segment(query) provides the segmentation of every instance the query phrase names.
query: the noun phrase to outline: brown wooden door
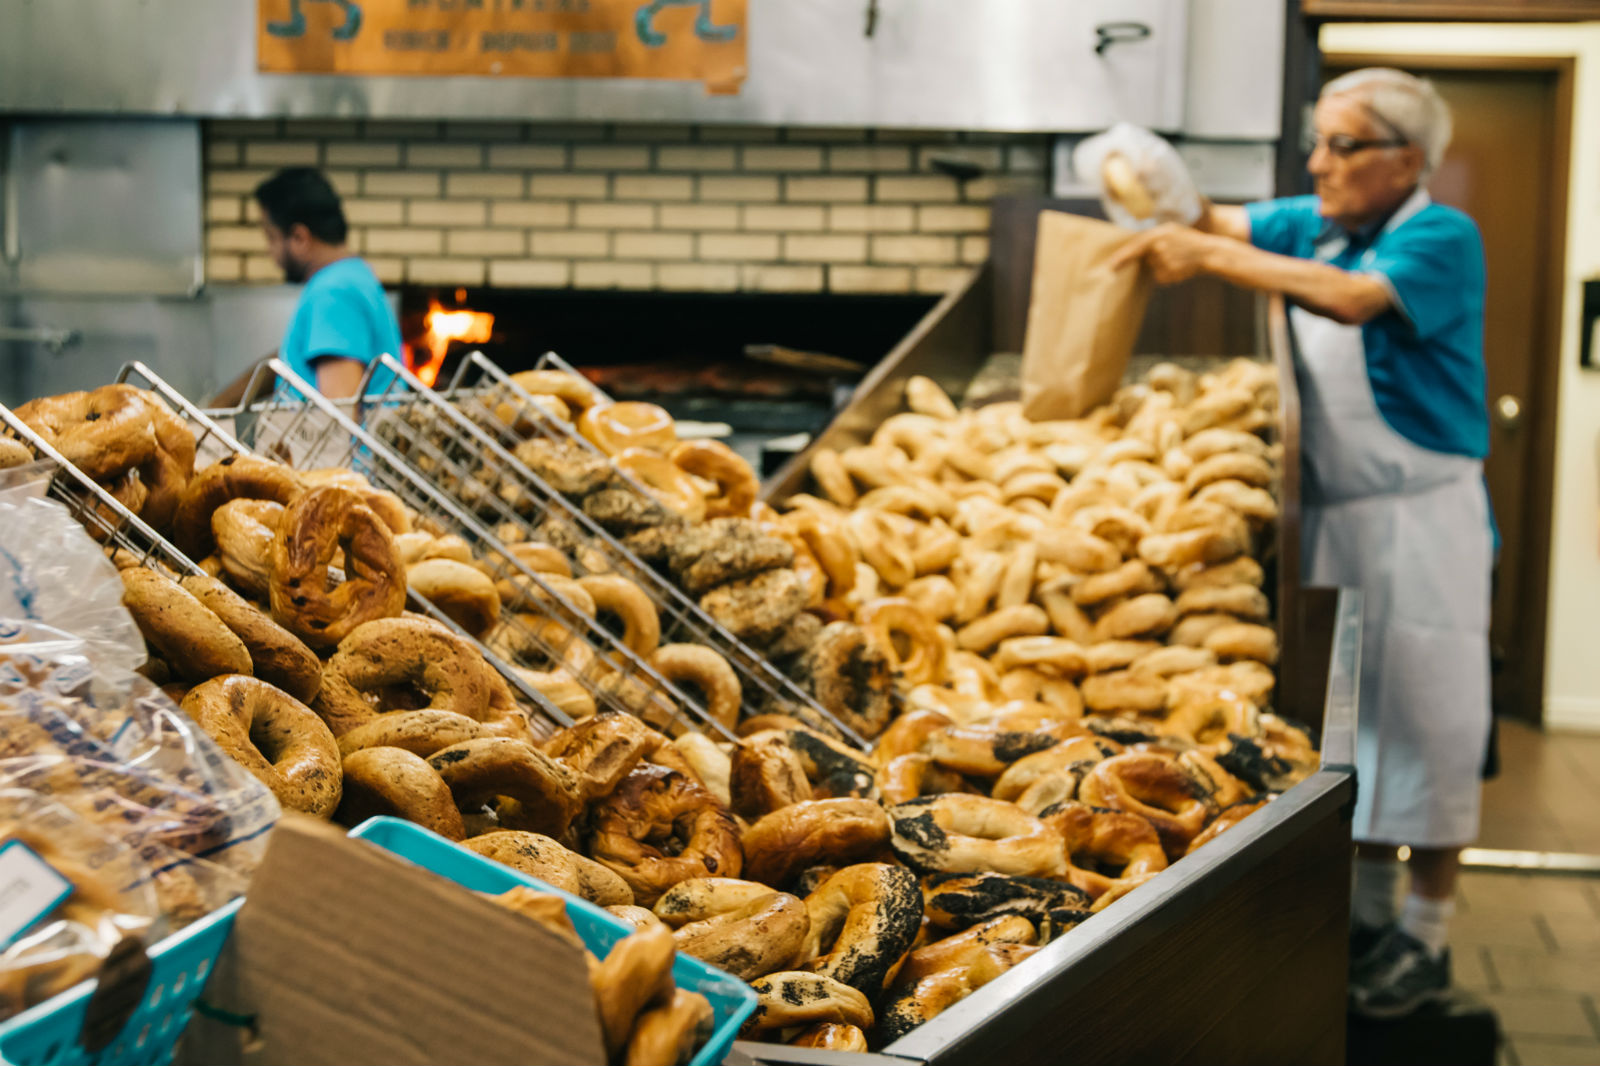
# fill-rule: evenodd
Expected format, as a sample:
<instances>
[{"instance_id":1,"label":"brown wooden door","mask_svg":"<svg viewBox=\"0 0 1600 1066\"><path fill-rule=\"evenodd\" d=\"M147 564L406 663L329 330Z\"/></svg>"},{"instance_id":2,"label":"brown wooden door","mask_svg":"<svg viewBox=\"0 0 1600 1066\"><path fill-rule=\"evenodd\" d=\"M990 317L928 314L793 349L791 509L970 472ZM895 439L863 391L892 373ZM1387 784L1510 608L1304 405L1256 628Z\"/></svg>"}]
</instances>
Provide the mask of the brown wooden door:
<instances>
[{"instance_id":1,"label":"brown wooden door","mask_svg":"<svg viewBox=\"0 0 1600 1066\"><path fill-rule=\"evenodd\" d=\"M1442 69L1417 70L1432 80L1452 109L1455 133L1446 158L1429 185L1433 198L1470 214L1482 230L1488 265L1485 341L1491 433L1486 475L1502 541L1491 627L1495 663L1494 702L1496 712L1536 721L1541 719L1547 570L1551 505L1547 477L1539 476L1539 464L1554 448L1554 405L1546 381L1554 381L1560 341L1550 328L1553 252L1564 224L1564 204L1552 203L1558 184L1551 168L1566 166L1565 141L1557 127L1559 72L1548 70L1451 69L1441 60ZM1350 68L1329 66L1329 78Z\"/></svg>"}]
</instances>

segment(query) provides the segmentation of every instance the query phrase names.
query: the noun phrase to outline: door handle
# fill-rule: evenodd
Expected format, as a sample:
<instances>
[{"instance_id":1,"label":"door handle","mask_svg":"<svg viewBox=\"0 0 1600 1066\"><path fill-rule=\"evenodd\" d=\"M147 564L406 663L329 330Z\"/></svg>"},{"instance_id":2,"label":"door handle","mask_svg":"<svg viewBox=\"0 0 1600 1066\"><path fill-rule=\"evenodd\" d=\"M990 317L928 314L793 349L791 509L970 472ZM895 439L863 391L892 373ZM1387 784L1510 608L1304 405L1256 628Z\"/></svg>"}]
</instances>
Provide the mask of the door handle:
<instances>
[{"instance_id":1,"label":"door handle","mask_svg":"<svg viewBox=\"0 0 1600 1066\"><path fill-rule=\"evenodd\" d=\"M1131 21L1117 21L1096 25L1095 30L1097 42L1094 49L1096 55L1102 57L1114 44L1135 42L1149 38L1152 34L1152 27L1146 23Z\"/></svg>"},{"instance_id":2,"label":"door handle","mask_svg":"<svg viewBox=\"0 0 1600 1066\"><path fill-rule=\"evenodd\" d=\"M1510 394L1505 394L1498 398L1494 405L1495 418L1500 427L1508 431L1514 431L1520 428L1523 415L1521 404L1518 398Z\"/></svg>"}]
</instances>

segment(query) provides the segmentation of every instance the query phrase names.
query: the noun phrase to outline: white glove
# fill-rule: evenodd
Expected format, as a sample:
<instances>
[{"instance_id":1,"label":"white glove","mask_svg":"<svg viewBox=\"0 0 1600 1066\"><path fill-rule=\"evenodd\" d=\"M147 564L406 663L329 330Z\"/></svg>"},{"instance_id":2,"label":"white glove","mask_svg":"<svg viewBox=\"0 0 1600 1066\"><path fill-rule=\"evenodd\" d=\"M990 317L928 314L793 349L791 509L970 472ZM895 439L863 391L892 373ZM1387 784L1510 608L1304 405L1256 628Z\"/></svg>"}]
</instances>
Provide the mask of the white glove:
<instances>
[{"instance_id":1,"label":"white glove","mask_svg":"<svg viewBox=\"0 0 1600 1066\"><path fill-rule=\"evenodd\" d=\"M1071 163L1079 179L1097 185L1107 216L1121 227L1138 230L1170 221L1193 225L1202 214L1202 200L1183 160L1166 140L1146 129L1121 122L1106 131L1084 140L1075 147Z\"/></svg>"}]
</instances>

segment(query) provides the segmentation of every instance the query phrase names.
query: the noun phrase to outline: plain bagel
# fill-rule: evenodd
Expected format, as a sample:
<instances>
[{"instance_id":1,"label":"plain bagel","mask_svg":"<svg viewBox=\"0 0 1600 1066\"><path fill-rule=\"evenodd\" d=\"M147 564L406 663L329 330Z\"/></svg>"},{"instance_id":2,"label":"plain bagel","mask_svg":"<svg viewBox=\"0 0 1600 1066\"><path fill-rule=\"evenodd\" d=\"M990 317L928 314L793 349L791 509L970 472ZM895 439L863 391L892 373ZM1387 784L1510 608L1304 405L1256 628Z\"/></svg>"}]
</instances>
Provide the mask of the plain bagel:
<instances>
[{"instance_id":1,"label":"plain bagel","mask_svg":"<svg viewBox=\"0 0 1600 1066\"><path fill-rule=\"evenodd\" d=\"M890 841L891 821L881 806L871 800L846 798L805 801L776 810L754 823L742 836L747 878L775 886L785 886L797 873L821 862L847 862L867 858Z\"/></svg>"},{"instance_id":2,"label":"plain bagel","mask_svg":"<svg viewBox=\"0 0 1600 1066\"><path fill-rule=\"evenodd\" d=\"M633 893L622 879L602 865L565 847L552 838L531 832L500 830L469 838L463 845L469 850L585 898L601 907L633 905Z\"/></svg>"},{"instance_id":3,"label":"plain bagel","mask_svg":"<svg viewBox=\"0 0 1600 1066\"><path fill-rule=\"evenodd\" d=\"M309 704L314 700L321 686L322 664L306 645L260 610L216 579L205 574L180 577L179 584L221 620L244 643L250 658L254 676L277 687L302 703Z\"/></svg>"},{"instance_id":4,"label":"plain bagel","mask_svg":"<svg viewBox=\"0 0 1600 1066\"><path fill-rule=\"evenodd\" d=\"M253 668L249 651L243 641L229 629L217 615L171 578L144 567L132 567L118 571L124 586L123 601L148 644L180 675L189 681L200 681L226 674L251 674Z\"/></svg>"},{"instance_id":5,"label":"plain bagel","mask_svg":"<svg viewBox=\"0 0 1600 1066\"><path fill-rule=\"evenodd\" d=\"M253 677L236 675L215 678L193 688L184 698L181 706L230 756L270 789L284 807L325 819L332 817L342 797L341 755L331 732L316 714L282 690Z\"/></svg>"}]
</instances>

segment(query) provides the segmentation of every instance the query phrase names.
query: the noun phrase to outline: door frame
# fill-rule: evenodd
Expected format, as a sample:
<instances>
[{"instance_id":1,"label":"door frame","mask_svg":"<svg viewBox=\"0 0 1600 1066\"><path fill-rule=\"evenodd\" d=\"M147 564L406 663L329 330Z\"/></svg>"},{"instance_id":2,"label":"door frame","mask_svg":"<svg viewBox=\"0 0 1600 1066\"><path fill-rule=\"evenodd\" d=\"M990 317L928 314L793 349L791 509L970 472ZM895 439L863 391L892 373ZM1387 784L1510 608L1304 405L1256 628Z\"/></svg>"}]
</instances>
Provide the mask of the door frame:
<instances>
[{"instance_id":1,"label":"door frame","mask_svg":"<svg viewBox=\"0 0 1600 1066\"><path fill-rule=\"evenodd\" d=\"M1322 20L1408 22L1433 21L1460 22L1500 22L1521 21L1568 22L1588 21L1600 17L1600 4L1593 0L1302 0L1300 7L1306 17Z\"/></svg>"},{"instance_id":2,"label":"door frame","mask_svg":"<svg viewBox=\"0 0 1600 1066\"><path fill-rule=\"evenodd\" d=\"M1522 573L1526 612L1520 650L1525 662L1516 703L1536 725L1543 722L1553 517L1556 436L1566 284L1566 245L1570 209L1569 198L1574 90L1577 60L1575 55L1534 56L1432 53L1411 54L1330 52L1323 55L1324 66L1346 67L1386 66L1419 71L1545 72L1555 75L1553 164L1547 190L1552 213L1545 221L1548 253L1544 269L1546 281L1540 347L1553 357L1541 360L1534 369L1532 388L1541 417L1529 425L1533 504L1543 504L1533 537L1526 539L1523 559L1512 561Z\"/></svg>"}]
</instances>

